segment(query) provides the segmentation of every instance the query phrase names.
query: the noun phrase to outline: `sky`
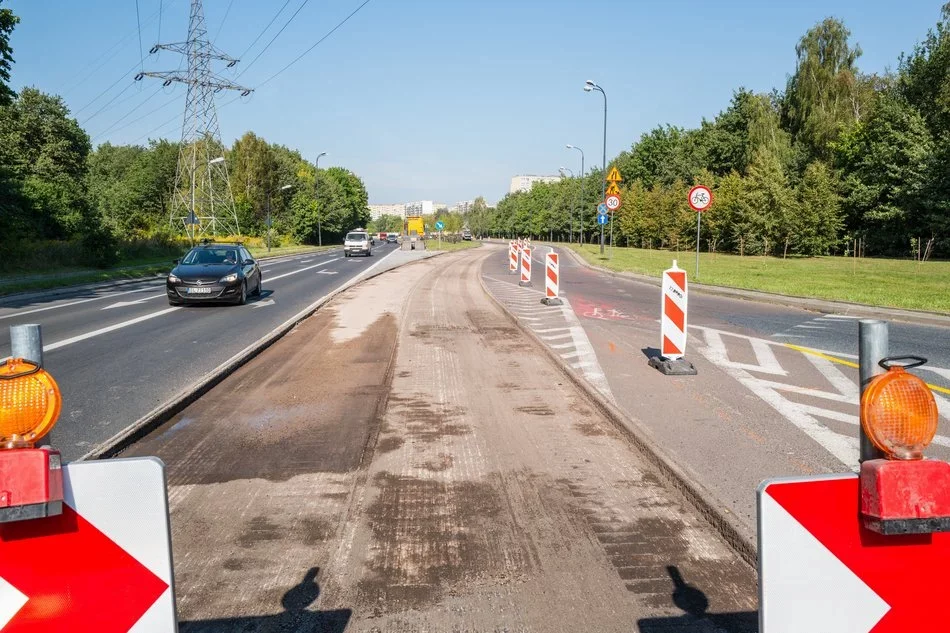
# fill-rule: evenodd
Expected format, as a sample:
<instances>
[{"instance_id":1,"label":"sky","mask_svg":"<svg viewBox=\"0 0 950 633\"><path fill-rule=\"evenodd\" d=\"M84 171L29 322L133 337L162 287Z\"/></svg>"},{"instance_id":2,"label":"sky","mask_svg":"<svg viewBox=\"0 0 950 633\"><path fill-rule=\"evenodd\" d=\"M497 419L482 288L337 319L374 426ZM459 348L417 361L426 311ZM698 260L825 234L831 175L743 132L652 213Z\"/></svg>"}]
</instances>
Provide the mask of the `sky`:
<instances>
[{"instance_id":1,"label":"sky","mask_svg":"<svg viewBox=\"0 0 950 633\"><path fill-rule=\"evenodd\" d=\"M580 171L580 153L564 148L568 142L584 149L588 167L602 162L604 101L600 94L583 92L584 80L594 79L608 95L606 160L628 148L644 133L661 124L693 127L726 108L736 87L765 92L784 87L795 66L795 44L810 27L829 15L843 20L864 52L858 64L865 73L896 68L901 52L911 51L940 17L940 0L799 0L795 2L760 0L370 0L358 13L290 68L280 71L334 28L364 0L203 0L208 32L216 47L243 61L232 69L215 67L221 77L256 90L248 99L222 92L217 97L222 138L227 145L247 131L300 151L309 160L327 151L319 166L344 166L363 178L373 205L426 199L450 204L482 195L492 204L504 196L513 175L556 174L560 166ZM14 55L12 87L32 86L61 96L94 143L146 143L149 138L179 139L186 88L164 87L156 79L133 80L140 70L176 70L183 61L173 52L148 53L154 43L186 40L190 0L7 0L2 3L22 19L11 39Z\"/></svg>"}]
</instances>

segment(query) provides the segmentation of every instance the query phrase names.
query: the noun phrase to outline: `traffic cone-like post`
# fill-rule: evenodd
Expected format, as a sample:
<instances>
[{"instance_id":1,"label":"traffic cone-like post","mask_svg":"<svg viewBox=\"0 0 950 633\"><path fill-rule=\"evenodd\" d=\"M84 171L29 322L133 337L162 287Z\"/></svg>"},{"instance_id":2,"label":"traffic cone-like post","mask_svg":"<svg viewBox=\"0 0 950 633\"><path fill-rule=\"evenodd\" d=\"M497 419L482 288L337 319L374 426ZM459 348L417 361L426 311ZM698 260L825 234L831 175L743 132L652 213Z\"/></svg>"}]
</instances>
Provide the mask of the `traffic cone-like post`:
<instances>
[{"instance_id":1,"label":"traffic cone-like post","mask_svg":"<svg viewBox=\"0 0 950 633\"><path fill-rule=\"evenodd\" d=\"M559 297L559 271L558 254L554 252L550 252L545 255L545 296L540 302L546 305L553 306L563 305Z\"/></svg>"},{"instance_id":2,"label":"traffic cone-like post","mask_svg":"<svg viewBox=\"0 0 950 633\"><path fill-rule=\"evenodd\" d=\"M684 358L686 349L687 328L688 289L686 272L678 267L675 259L671 268L663 272L662 278L660 355L651 357L649 364L666 375L696 375L697 371L693 365Z\"/></svg>"},{"instance_id":3,"label":"traffic cone-like post","mask_svg":"<svg viewBox=\"0 0 950 633\"><path fill-rule=\"evenodd\" d=\"M508 269L509 273L513 274L517 273L518 265L518 254L517 245L515 241L511 241L509 244L508 261L509 259Z\"/></svg>"},{"instance_id":4,"label":"traffic cone-like post","mask_svg":"<svg viewBox=\"0 0 950 633\"><path fill-rule=\"evenodd\" d=\"M526 246L521 249L521 272L519 286L531 286L531 249Z\"/></svg>"}]
</instances>

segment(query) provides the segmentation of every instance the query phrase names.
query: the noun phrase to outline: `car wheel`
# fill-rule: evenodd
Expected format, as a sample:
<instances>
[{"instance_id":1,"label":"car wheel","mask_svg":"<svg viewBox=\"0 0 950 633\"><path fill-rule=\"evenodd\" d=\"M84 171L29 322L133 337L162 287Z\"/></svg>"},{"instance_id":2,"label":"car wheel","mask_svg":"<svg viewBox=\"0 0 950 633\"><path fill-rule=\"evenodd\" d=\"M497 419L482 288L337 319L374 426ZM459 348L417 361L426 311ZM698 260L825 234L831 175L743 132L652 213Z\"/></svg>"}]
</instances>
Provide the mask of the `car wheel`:
<instances>
[{"instance_id":1,"label":"car wheel","mask_svg":"<svg viewBox=\"0 0 950 633\"><path fill-rule=\"evenodd\" d=\"M260 297L262 294L262 275L259 275L258 283L254 294L255 297Z\"/></svg>"},{"instance_id":2,"label":"car wheel","mask_svg":"<svg viewBox=\"0 0 950 633\"><path fill-rule=\"evenodd\" d=\"M241 290L240 295L237 301L238 305L245 305L247 301L247 284L245 280L241 286Z\"/></svg>"},{"instance_id":3,"label":"car wheel","mask_svg":"<svg viewBox=\"0 0 950 633\"><path fill-rule=\"evenodd\" d=\"M344 252L344 257L348 257L350 256L348 252Z\"/></svg>"}]
</instances>

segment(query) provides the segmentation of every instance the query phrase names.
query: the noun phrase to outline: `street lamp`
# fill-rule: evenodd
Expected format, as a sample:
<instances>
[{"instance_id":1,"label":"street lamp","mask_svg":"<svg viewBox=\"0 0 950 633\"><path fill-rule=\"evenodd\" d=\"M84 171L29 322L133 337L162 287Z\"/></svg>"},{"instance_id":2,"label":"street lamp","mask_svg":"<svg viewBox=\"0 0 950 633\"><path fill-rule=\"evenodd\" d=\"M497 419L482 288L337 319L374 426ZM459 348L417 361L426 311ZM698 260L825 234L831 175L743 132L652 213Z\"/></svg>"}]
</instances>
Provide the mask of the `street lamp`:
<instances>
[{"instance_id":1,"label":"street lamp","mask_svg":"<svg viewBox=\"0 0 950 633\"><path fill-rule=\"evenodd\" d=\"M271 209L271 192L269 189L268 194L268 205L266 223L267 228L266 239L267 251L271 252L271 228L272 224ZM289 184L280 187L279 191L282 192L290 189L294 186Z\"/></svg>"},{"instance_id":2,"label":"street lamp","mask_svg":"<svg viewBox=\"0 0 950 633\"><path fill-rule=\"evenodd\" d=\"M225 157L221 156L210 160L208 164L211 165L219 164L225 162Z\"/></svg>"},{"instance_id":3,"label":"street lamp","mask_svg":"<svg viewBox=\"0 0 950 633\"><path fill-rule=\"evenodd\" d=\"M315 199L317 203L318 236L318 246L322 246L322 232L321 217L322 211L320 207L318 199L317 200L319 162L320 158L327 155L327 152L322 152L316 157L315 164L315 187L314 194L315 192Z\"/></svg>"},{"instance_id":4,"label":"street lamp","mask_svg":"<svg viewBox=\"0 0 950 633\"><path fill-rule=\"evenodd\" d=\"M601 202L605 201L606 178L607 174L606 169L606 142L607 120L607 99L606 94L603 89L592 80L586 80L584 87L585 92L597 91L601 93L604 99L604 121L603 144L603 176ZM600 248L600 254L604 254L604 230L601 223ZM612 220L611 222L611 232L612 230ZM613 215L611 212L611 220Z\"/></svg>"},{"instance_id":5,"label":"street lamp","mask_svg":"<svg viewBox=\"0 0 950 633\"><path fill-rule=\"evenodd\" d=\"M586 183L584 180L585 174L585 156L583 150L576 146L567 143L566 148L579 151L581 155L581 171L580 175L581 181L581 189L580 193L583 194ZM583 244L584 239L583 216L583 202L582 204L582 210L579 216L579 244Z\"/></svg>"}]
</instances>

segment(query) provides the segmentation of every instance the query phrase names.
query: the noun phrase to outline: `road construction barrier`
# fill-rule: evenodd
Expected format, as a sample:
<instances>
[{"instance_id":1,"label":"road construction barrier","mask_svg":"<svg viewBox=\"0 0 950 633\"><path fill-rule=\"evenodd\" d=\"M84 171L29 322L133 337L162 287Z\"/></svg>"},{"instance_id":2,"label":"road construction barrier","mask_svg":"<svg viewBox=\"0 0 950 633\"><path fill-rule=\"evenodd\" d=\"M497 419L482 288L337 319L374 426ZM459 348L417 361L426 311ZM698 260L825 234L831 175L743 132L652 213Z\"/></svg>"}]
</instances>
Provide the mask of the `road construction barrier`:
<instances>
[{"instance_id":1,"label":"road construction barrier","mask_svg":"<svg viewBox=\"0 0 950 633\"><path fill-rule=\"evenodd\" d=\"M515 241L511 241L509 244L509 268L508 266L509 273L516 273L518 268L518 261L519 257L518 252L517 245Z\"/></svg>"},{"instance_id":2,"label":"road construction barrier","mask_svg":"<svg viewBox=\"0 0 950 633\"><path fill-rule=\"evenodd\" d=\"M675 259L672 267L662 273L661 336L661 353L664 358L674 360L682 358L685 354L687 335L687 281L686 272L678 267Z\"/></svg>"},{"instance_id":3,"label":"road construction barrier","mask_svg":"<svg viewBox=\"0 0 950 633\"><path fill-rule=\"evenodd\" d=\"M525 246L521 250L521 273L519 285L524 286L529 286L531 283L531 249Z\"/></svg>"},{"instance_id":4,"label":"road construction barrier","mask_svg":"<svg viewBox=\"0 0 950 633\"><path fill-rule=\"evenodd\" d=\"M551 299L555 299L559 297L559 274L558 253L551 252L546 254L545 259L546 276L545 281L545 297Z\"/></svg>"}]
</instances>

